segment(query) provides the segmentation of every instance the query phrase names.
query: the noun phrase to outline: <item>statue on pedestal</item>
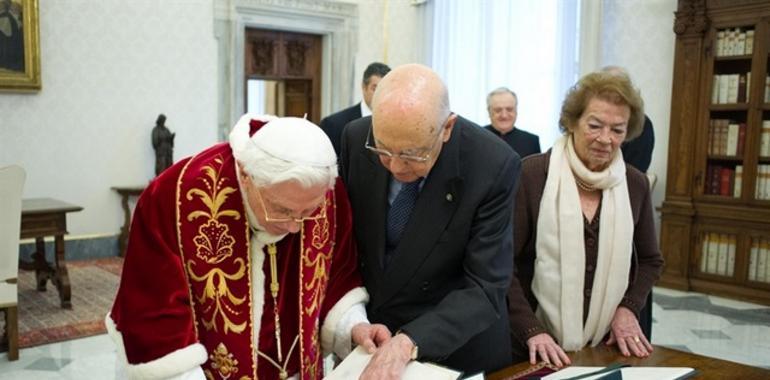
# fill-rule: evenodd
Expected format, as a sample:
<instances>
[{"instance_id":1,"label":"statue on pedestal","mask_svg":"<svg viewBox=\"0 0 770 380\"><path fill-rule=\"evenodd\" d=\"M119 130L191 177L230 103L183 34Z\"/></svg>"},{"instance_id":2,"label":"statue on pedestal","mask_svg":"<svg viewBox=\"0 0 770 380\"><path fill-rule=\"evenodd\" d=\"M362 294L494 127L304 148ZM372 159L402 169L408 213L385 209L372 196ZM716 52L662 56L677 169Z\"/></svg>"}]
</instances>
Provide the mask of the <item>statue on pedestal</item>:
<instances>
[{"instance_id":1,"label":"statue on pedestal","mask_svg":"<svg viewBox=\"0 0 770 380\"><path fill-rule=\"evenodd\" d=\"M166 116L160 113L156 120L156 124L152 131L152 143L156 156L155 171L156 177L164 170L172 165L173 161L173 148L175 133L173 133L165 126Z\"/></svg>"}]
</instances>

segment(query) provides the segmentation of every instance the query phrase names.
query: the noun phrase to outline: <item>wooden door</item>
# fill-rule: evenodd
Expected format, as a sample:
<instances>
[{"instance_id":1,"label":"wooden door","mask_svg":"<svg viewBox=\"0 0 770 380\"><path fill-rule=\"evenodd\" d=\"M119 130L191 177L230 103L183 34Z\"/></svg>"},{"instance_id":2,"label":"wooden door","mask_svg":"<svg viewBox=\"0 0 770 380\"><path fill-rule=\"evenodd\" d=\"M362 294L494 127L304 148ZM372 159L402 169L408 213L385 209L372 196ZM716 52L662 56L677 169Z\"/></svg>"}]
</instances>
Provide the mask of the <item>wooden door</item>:
<instances>
[{"instance_id":1,"label":"wooden door","mask_svg":"<svg viewBox=\"0 0 770 380\"><path fill-rule=\"evenodd\" d=\"M306 115L309 120L317 124L320 122L320 103L322 48L320 35L316 35L272 30L247 29L245 41L245 97L248 110L249 94L249 81L278 82L278 85L265 87L276 89L277 93L265 98L272 99L281 106L271 106L264 108L276 110L277 116L293 116L302 117Z\"/></svg>"}]
</instances>

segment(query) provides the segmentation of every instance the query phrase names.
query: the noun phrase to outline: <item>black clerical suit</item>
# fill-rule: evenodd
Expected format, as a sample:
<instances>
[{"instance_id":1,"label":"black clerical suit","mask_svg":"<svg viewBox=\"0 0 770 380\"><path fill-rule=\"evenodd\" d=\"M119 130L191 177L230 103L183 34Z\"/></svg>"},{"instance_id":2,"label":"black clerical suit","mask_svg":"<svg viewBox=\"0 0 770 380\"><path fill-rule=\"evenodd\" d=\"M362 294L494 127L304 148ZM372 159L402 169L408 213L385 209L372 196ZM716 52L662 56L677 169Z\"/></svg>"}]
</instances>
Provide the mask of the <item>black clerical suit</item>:
<instances>
[{"instance_id":1,"label":"black clerical suit","mask_svg":"<svg viewBox=\"0 0 770 380\"><path fill-rule=\"evenodd\" d=\"M322 119L320 126L327 135L331 141L336 154L339 158L340 152L340 140L343 128L351 121L362 117L361 110L361 104L360 102L355 105L330 115Z\"/></svg>"},{"instance_id":2,"label":"black clerical suit","mask_svg":"<svg viewBox=\"0 0 770 380\"><path fill-rule=\"evenodd\" d=\"M377 156L363 147L371 125L371 116L350 123L342 135L341 174L347 187L353 211L355 236L359 253L359 263L365 286L371 296L366 311L371 322L384 324L394 333L401 330L413 339L419 348L419 359L432 361L470 373L497 370L510 364L512 359L506 301L506 294L512 271L512 215L521 162L519 157L499 139L465 119L458 117L448 142L444 144L437 161L423 184L402 237L385 269L383 262L386 246L386 226L390 175Z\"/></svg>"},{"instance_id":3,"label":"black clerical suit","mask_svg":"<svg viewBox=\"0 0 770 380\"><path fill-rule=\"evenodd\" d=\"M518 153L521 158L527 157L527 156L541 153L541 150L538 136L514 127L515 128L508 133L502 136L491 124L484 127L485 129L490 131L503 140Z\"/></svg>"}]
</instances>

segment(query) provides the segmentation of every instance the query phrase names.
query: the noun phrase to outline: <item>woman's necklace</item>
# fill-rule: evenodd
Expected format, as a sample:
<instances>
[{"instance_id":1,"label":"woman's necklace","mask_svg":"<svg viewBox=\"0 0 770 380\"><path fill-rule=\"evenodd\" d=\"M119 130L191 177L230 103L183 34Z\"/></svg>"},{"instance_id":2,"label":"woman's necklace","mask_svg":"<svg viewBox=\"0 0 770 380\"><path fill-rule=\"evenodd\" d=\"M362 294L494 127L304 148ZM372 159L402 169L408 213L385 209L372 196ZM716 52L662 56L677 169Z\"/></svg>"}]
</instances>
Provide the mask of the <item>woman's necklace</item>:
<instances>
[{"instance_id":1,"label":"woman's necklace","mask_svg":"<svg viewBox=\"0 0 770 380\"><path fill-rule=\"evenodd\" d=\"M270 286L270 290L273 301L273 306L275 329L275 335L278 358L277 362L263 353L257 350L257 354L261 356L279 370L280 379L284 380L288 378L288 374L286 368L292 353L295 348L299 338L299 335L296 336L287 355L286 361L284 361L282 355L280 319L277 300L278 293L280 289L277 273L277 248L275 243L267 244L269 258L271 279Z\"/></svg>"},{"instance_id":2,"label":"woman's necklace","mask_svg":"<svg viewBox=\"0 0 770 380\"><path fill-rule=\"evenodd\" d=\"M586 183L579 178L580 177L575 176L575 180L578 187L583 190L589 192L593 192L598 190L598 189Z\"/></svg>"}]
</instances>

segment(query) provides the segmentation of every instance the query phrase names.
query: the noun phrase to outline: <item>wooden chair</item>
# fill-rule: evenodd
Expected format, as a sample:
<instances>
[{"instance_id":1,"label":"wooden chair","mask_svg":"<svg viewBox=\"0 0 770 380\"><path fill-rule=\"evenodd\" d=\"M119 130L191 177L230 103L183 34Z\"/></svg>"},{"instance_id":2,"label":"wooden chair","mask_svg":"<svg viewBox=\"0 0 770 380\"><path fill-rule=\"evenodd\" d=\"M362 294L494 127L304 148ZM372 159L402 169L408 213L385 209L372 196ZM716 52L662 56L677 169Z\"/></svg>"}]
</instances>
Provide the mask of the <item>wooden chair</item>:
<instances>
[{"instance_id":1,"label":"wooden chair","mask_svg":"<svg viewBox=\"0 0 770 380\"><path fill-rule=\"evenodd\" d=\"M25 170L18 166L12 165L0 168L0 310L4 310L5 320L5 330L1 340L5 344L7 344L9 360L17 360L19 353L18 330L18 315L17 304L18 300L17 285L19 254L22 188L26 177Z\"/></svg>"}]
</instances>

